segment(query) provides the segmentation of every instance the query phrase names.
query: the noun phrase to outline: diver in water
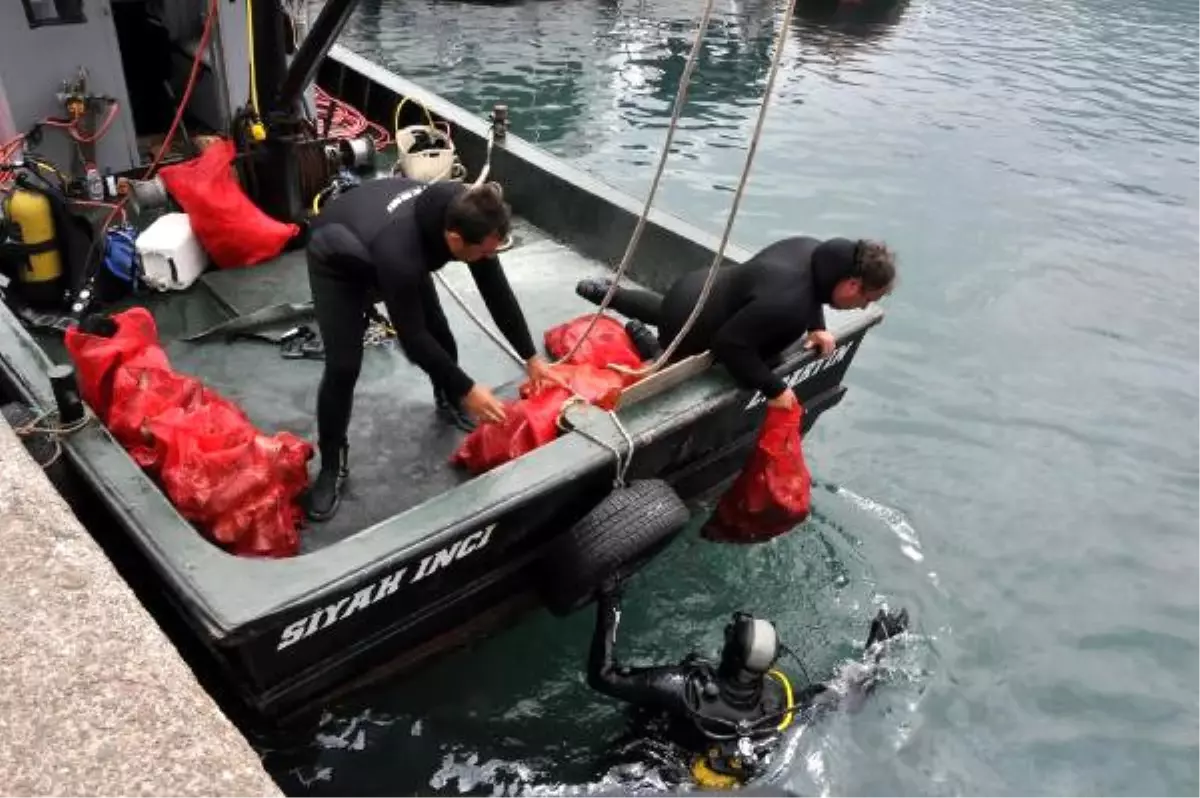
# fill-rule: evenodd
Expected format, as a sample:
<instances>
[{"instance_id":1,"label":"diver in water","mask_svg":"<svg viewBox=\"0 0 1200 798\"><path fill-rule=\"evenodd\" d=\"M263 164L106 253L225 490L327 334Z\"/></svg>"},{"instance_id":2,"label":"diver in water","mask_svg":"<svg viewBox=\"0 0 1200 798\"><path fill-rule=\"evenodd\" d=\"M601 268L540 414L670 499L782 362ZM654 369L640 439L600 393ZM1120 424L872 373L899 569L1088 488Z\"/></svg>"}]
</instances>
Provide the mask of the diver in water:
<instances>
[{"instance_id":1,"label":"diver in water","mask_svg":"<svg viewBox=\"0 0 1200 798\"><path fill-rule=\"evenodd\" d=\"M756 776L785 730L795 721L809 722L823 712L836 709L856 710L873 687L885 641L907 630L908 611L879 612L870 624L863 660L846 668L842 680L811 684L795 689L786 675L775 667L781 650L790 653L779 641L773 623L738 611L725 627L725 642L716 665L693 653L676 665L633 667L618 665L614 653L620 610L620 591L615 586L606 586L597 601L597 619L588 662L588 684L595 690L661 716L666 715L666 734L691 757L690 778L705 786L729 788Z\"/></svg>"}]
</instances>

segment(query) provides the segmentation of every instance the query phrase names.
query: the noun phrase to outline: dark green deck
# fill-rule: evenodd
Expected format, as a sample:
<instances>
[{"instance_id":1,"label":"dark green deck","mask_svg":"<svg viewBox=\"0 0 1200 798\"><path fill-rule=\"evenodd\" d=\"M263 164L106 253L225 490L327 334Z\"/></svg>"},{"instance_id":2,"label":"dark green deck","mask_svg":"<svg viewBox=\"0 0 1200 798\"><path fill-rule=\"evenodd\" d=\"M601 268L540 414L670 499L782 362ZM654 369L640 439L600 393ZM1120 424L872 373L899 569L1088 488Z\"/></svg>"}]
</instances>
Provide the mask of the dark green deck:
<instances>
[{"instance_id":1,"label":"dark green deck","mask_svg":"<svg viewBox=\"0 0 1200 798\"><path fill-rule=\"evenodd\" d=\"M316 443L315 403L322 361L283 359L277 346L265 341L241 339L228 343L219 338L193 344L176 340L228 317L225 305L241 315L278 302L304 302L310 299L304 251L294 251L260 266L222 271L211 270L186 292L153 296L145 303L154 313L173 368L195 376L240 406L260 429L270 432L287 430ZM319 549L402 512L471 478L468 473L449 464L450 456L464 438L464 433L436 419L431 387L423 372L408 362L393 340L366 349L350 430L351 477L339 513L327 523L311 525L302 536L304 551ZM540 344L544 330L595 307L574 295L574 283L586 276L611 275L611 270L570 250L526 223L516 223L513 248L501 254L502 263L525 312L536 343ZM461 363L469 375L490 386L507 385L511 394L524 372L465 314L441 285L437 286L459 346ZM491 320L465 266L453 263L441 273L482 319ZM314 458L310 471L315 476L319 459Z\"/></svg>"}]
</instances>

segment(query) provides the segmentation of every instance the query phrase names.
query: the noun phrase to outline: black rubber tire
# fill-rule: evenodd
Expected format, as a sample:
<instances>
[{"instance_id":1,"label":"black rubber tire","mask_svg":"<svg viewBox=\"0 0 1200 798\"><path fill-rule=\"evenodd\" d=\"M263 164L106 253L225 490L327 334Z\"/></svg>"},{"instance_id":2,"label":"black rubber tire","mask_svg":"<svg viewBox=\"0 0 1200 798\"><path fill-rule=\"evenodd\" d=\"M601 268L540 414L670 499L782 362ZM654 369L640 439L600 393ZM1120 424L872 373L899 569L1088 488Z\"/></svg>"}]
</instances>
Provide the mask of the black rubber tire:
<instances>
[{"instance_id":1,"label":"black rubber tire","mask_svg":"<svg viewBox=\"0 0 1200 798\"><path fill-rule=\"evenodd\" d=\"M46 433L35 432L20 439L26 450L35 461L42 465L50 481L61 494L70 501L77 489L77 484L62 453L55 457L57 449L54 439ZM32 421L39 415L31 407L19 402L11 402L0 406L0 415L14 429Z\"/></svg>"},{"instance_id":2,"label":"black rubber tire","mask_svg":"<svg viewBox=\"0 0 1200 798\"><path fill-rule=\"evenodd\" d=\"M542 598L548 609L556 616L567 616L594 601L597 588L610 578L627 579L662 551L688 523L691 515L682 500L666 482L657 479L632 481L627 487L614 489L585 516L555 542L543 560Z\"/></svg>"}]
</instances>

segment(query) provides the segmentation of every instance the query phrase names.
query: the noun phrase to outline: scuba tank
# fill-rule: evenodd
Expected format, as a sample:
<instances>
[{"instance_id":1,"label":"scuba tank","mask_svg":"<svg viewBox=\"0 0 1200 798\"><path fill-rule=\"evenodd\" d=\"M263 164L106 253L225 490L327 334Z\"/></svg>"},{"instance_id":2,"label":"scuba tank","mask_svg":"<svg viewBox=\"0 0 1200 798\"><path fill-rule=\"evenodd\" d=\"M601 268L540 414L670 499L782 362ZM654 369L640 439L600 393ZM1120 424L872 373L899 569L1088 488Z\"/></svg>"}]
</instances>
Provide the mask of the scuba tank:
<instances>
[{"instance_id":1,"label":"scuba tank","mask_svg":"<svg viewBox=\"0 0 1200 798\"><path fill-rule=\"evenodd\" d=\"M87 216L71 211L65 191L31 170L23 169L17 172L16 184L0 205L5 217L0 235L0 269L12 279L11 292L15 300L29 307L49 311L68 309L76 316L91 302L93 290L91 286L98 255L103 256L103 250L95 246L97 233L96 226Z\"/></svg>"},{"instance_id":2,"label":"scuba tank","mask_svg":"<svg viewBox=\"0 0 1200 798\"><path fill-rule=\"evenodd\" d=\"M13 240L4 246L14 266L15 291L29 304L44 307L58 306L62 303L64 294L64 273L62 255L59 250L53 211L50 200L44 193L24 187L19 183L3 203L3 212L8 222L8 234Z\"/></svg>"}]
</instances>

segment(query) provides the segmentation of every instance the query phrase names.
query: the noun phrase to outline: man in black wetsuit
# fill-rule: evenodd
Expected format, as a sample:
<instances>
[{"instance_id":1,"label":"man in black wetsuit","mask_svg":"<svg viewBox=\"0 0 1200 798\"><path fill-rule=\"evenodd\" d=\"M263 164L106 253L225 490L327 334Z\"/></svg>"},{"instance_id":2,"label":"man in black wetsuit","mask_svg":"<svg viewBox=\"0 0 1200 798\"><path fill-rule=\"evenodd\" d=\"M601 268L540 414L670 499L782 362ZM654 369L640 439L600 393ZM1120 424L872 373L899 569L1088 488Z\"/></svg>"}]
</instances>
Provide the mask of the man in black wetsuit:
<instances>
[{"instance_id":1,"label":"man in black wetsuit","mask_svg":"<svg viewBox=\"0 0 1200 798\"><path fill-rule=\"evenodd\" d=\"M361 368L368 308L381 298L405 355L429 375L440 415L465 430L473 426L468 414L486 421L503 421L504 407L487 387L474 381L457 364L457 347L433 283L432 274L452 260L466 262L496 325L526 363L528 374L536 383L549 378L548 364L536 351L523 314L495 253L509 232L510 214L497 189L490 185L471 188L455 182L428 183L402 178L370 180L331 199L312 223L307 250L310 283L317 322L325 347L324 371L318 391L317 416L321 469L308 496L308 514L315 520L325 520L335 514L348 470L347 434L355 385Z\"/></svg>"},{"instance_id":2,"label":"man in black wetsuit","mask_svg":"<svg viewBox=\"0 0 1200 798\"><path fill-rule=\"evenodd\" d=\"M620 588L606 586L598 596L596 621L589 656L587 676L590 688L643 709L668 716L670 738L695 759L690 764L692 778L709 780L709 786L729 786L729 780L743 781L751 777L786 728L794 721L810 722L822 713L839 708L856 711L874 686L885 641L907 630L907 611L878 612L871 624L861 662L849 663L835 682L804 685L795 690L775 665L782 647L771 622L737 612L725 630L725 642L716 666L693 654L676 665L632 667L618 665L614 653L620 610Z\"/></svg>"},{"instance_id":3,"label":"man in black wetsuit","mask_svg":"<svg viewBox=\"0 0 1200 798\"><path fill-rule=\"evenodd\" d=\"M791 237L772 244L741 264L721 267L698 319L672 357L678 360L710 349L742 387L761 391L773 406L789 407L796 397L766 363L807 334L807 344L826 356L835 349L835 338L826 330L823 305L845 310L863 308L891 292L896 275L894 255L883 243L835 238L823 242L812 237ZM707 267L684 274L663 296L648 291L618 287L609 307L632 320L628 327L635 340L647 340L638 330L639 322L658 327L658 344L665 348L674 340L697 302L708 273ZM612 283L589 278L578 283L576 291L582 297L599 305Z\"/></svg>"}]
</instances>

